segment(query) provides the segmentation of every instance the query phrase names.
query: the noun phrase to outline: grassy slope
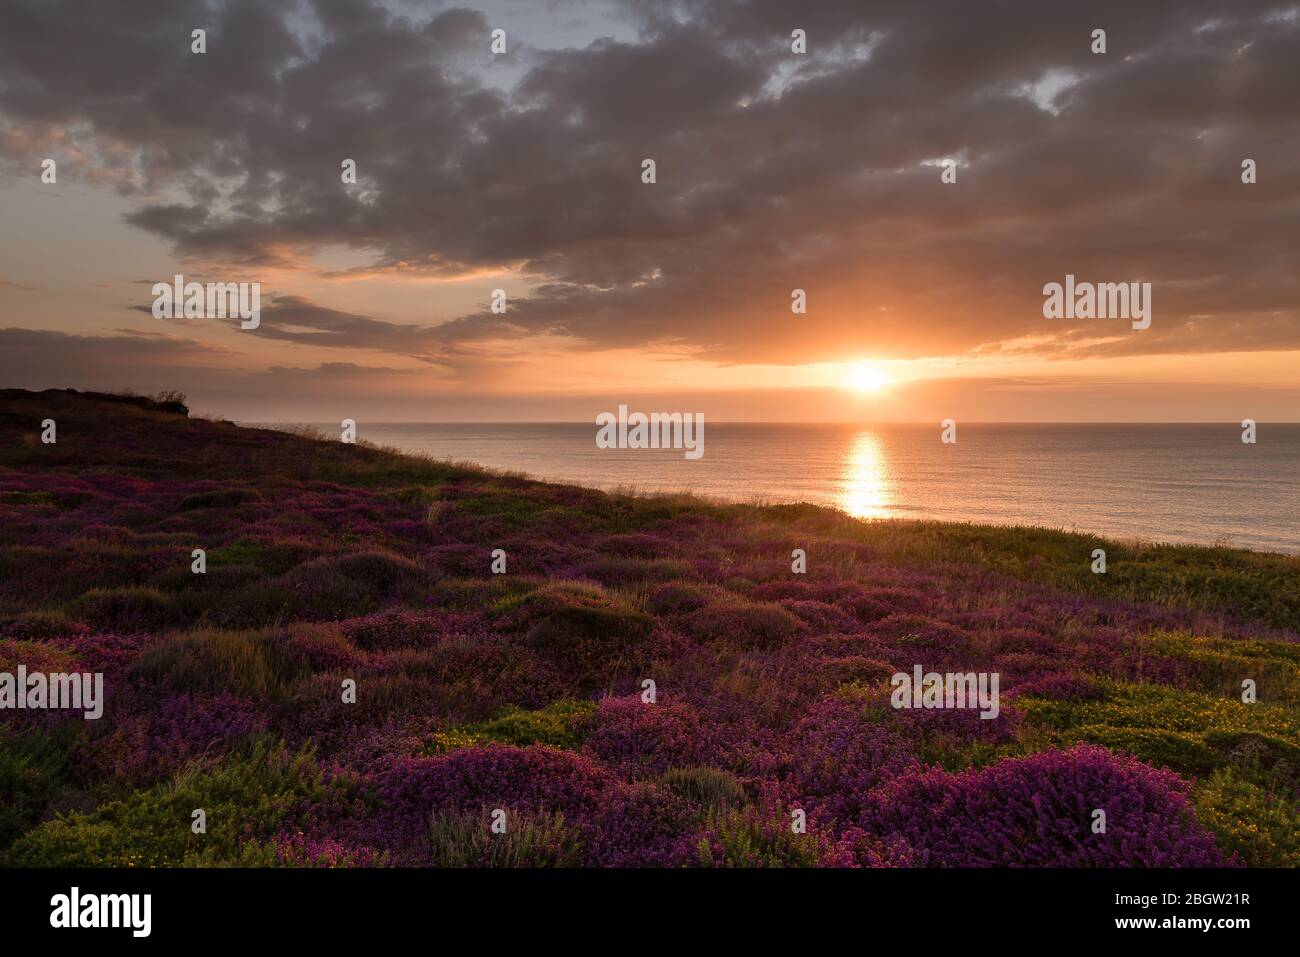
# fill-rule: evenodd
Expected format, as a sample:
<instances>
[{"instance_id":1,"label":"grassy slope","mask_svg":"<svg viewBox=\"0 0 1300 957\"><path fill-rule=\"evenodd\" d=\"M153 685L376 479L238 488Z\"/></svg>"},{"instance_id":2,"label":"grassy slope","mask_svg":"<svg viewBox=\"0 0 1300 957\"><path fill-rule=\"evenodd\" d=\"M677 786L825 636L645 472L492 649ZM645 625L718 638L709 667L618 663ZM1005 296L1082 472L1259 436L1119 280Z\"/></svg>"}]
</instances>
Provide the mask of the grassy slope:
<instances>
[{"instance_id":1,"label":"grassy slope","mask_svg":"<svg viewBox=\"0 0 1300 957\"><path fill-rule=\"evenodd\" d=\"M659 758L632 744L635 762L606 741L597 697L633 694L646 674L727 741L700 751L703 762L755 794L767 781L798 782L789 757L776 743L827 698L850 699L873 715L882 676L911 667L1000 670L1017 725L1004 735L900 728L920 761L958 768L1088 740L1198 778L1198 813L1223 846L1258 864L1300 864L1296 844L1270 835L1292 829L1300 733L1300 559L1228 549L1125 545L1058 531L916 522L863 523L815 506L733 506L680 497L634 498L535 482L356 446L190 418L154 405L52 392L0 392L0 670L15 663L101 667L125 689L103 727L11 727L0 739L0 784L9 809L0 816L0 849L13 842L16 862L175 863L255 857L263 845L225 835L194 850L182 839L133 857L131 816L202 776L267 783L258 831L288 861L277 789L286 775L313 801L328 802L318 768L337 764L364 777L373 763L396 756L445 753L495 740L581 750L627 781L642 781ZM367 695L349 712L332 705L330 688L340 675L356 675ZM282 738L291 752L312 745L319 760L269 766L264 751ZM218 725L239 714L238 732L223 736L202 722L213 701ZM1236 700L1243 675L1258 681L1261 705ZM808 550L809 575L790 575L790 549ZM183 733L161 725L158 711L181 706ZM190 550L207 549L208 574L190 575ZM509 574L489 574L491 549L509 554ZM1107 549L1108 574L1090 573L1092 548ZM44 418L57 420L58 445L39 442ZM1062 694L1059 681L1082 676L1088 688ZM259 760L262 771L234 773L239 763ZM207 742L198 754L181 740L197 736Z\"/></svg>"}]
</instances>

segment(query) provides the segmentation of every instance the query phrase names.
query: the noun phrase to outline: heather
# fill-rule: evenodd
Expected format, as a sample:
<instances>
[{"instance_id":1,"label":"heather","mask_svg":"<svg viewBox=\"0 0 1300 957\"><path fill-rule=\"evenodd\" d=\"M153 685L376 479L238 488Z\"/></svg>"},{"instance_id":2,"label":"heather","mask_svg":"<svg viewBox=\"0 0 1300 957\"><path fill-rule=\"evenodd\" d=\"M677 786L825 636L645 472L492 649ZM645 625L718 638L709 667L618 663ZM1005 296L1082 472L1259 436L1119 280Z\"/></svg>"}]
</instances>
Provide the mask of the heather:
<instances>
[{"instance_id":1,"label":"heather","mask_svg":"<svg viewBox=\"0 0 1300 957\"><path fill-rule=\"evenodd\" d=\"M52 711L0 711L0 860L9 865L185 866L190 865L499 867L1296 866L1300 861L1300 559L1239 551L1117 543L1045 529L860 521L815 507L728 505L677 496L606 494L324 440L188 417L173 401L0 392L0 670L103 671L107 701L100 721ZM890 676L920 663L926 671L999 673L1000 715L991 721L972 710L891 708ZM36 436L44 417L59 421L59 444L45 447ZM1092 548L1107 548L1108 574L1089 572ZM807 574L791 573L793 548L807 551ZM206 574L191 572L193 549L206 550ZM493 549L507 553L506 573L492 573ZM206 832L190 829L195 808L206 812ZM1258 701L1242 702L1243 680L1251 680Z\"/></svg>"},{"instance_id":2,"label":"heather","mask_svg":"<svg viewBox=\"0 0 1300 957\"><path fill-rule=\"evenodd\" d=\"M948 867L976 867L993 865L1091 867L1120 866L1215 866L1224 863L1209 834L1195 824L1188 802L1189 786L1177 776L1094 746L1081 746L1065 752L1052 750L956 774L938 768L897 779L873 793L861 820L871 831L900 837L925 864ZM1106 832L1096 834L1090 825L1098 811L1106 815Z\"/></svg>"}]
</instances>

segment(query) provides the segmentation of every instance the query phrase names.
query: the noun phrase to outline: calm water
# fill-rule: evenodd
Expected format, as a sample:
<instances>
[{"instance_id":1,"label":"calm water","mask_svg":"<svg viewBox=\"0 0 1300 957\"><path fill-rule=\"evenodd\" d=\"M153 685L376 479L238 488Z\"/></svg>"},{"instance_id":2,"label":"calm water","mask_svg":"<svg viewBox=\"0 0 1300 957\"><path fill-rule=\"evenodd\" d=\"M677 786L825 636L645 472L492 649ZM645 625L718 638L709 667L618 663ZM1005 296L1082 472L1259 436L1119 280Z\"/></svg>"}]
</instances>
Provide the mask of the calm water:
<instances>
[{"instance_id":1,"label":"calm water","mask_svg":"<svg viewBox=\"0 0 1300 957\"><path fill-rule=\"evenodd\" d=\"M1300 553L1300 425L1261 424L1258 444L1245 446L1235 425L961 425L957 445L941 445L938 426L706 424L704 458L688 462L680 450L598 450L594 424L361 424L360 438L435 457L524 472L534 477L604 488L628 487L640 491L681 491L746 502L810 502L832 506L862 518L919 518L1005 524L1032 524L1126 538L1211 544L1218 542L1257 549Z\"/></svg>"}]
</instances>

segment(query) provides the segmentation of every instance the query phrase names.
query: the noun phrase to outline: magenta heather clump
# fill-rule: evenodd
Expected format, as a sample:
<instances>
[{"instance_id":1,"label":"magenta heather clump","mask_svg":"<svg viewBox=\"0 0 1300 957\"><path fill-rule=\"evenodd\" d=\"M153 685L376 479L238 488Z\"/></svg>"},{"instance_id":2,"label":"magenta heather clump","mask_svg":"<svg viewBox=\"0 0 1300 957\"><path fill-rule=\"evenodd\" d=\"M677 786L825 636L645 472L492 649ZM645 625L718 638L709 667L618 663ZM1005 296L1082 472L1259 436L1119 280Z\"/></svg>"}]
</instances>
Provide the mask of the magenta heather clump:
<instances>
[{"instance_id":1,"label":"magenta heather clump","mask_svg":"<svg viewBox=\"0 0 1300 957\"><path fill-rule=\"evenodd\" d=\"M684 800L656 785L644 781L631 784L616 784L605 792L585 827L591 865L616 867L683 866L696 860L702 829L699 820Z\"/></svg>"},{"instance_id":2,"label":"magenta heather clump","mask_svg":"<svg viewBox=\"0 0 1300 957\"><path fill-rule=\"evenodd\" d=\"M1170 771L1154 769L1129 756L1116 755L1098 746L1080 745L1066 751L1050 750L1019 759L1004 760L984 769L953 774L938 768L902 775L874 793L863 815L863 827L880 836L903 839L914 851L917 863L938 866L1102 867L1106 866L1211 867L1225 864L1210 835L1194 821L1188 801L1191 786ZM1095 810L1106 812L1106 833L1092 833Z\"/></svg>"},{"instance_id":3,"label":"magenta heather clump","mask_svg":"<svg viewBox=\"0 0 1300 957\"><path fill-rule=\"evenodd\" d=\"M870 792L884 782L915 766L917 762L903 738L893 731L865 719L862 703L832 697L815 704L790 732L787 755L789 787L794 795L805 802L818 818L849 822L856 821Z\"/></svg>"},{"instance_id":4,"label":"magenta heather clump","mask_svg":"<svg viewBox=\"0 0 1300 957\"><path fill-rule=\"evenodd\" d=\"M97 761L112 775L128 779L157 780L168 775L193 758L214 762L236 743L267 727L267 718L251 701L226 693L211 695L181 693L167 695L149 705L147 711L120 718L114 731L98 744L93 752Z\"/></svg>"},{"instance_id":5,"label":"magenta heather clump","mask_svg":"<svg viewBox=\"0 0 1300 957\"><path fill-rule=\"evenodd\" d=\"M632 778L659 774L673 766L688 766L704 763L709 749L699 715L691 705L661 697L653 704L644 702L639 694L625 697L604 699L590 720L592 729L586 739L586 750L623 776Z\"/></svg>"},{"instance_id":6,"label":"magenta heather clump","mask_svg":"<svg viewBox=\"0 0 1300 957\"><path fill-rule=\"evenodd\" d=\"M418 860L428 852L428 819L433 810L460 812L499 807L509 812L561 812L567 821L581 822L592 814L611 779L610 774L587 757L543 746L519 747L504 745L468 748L433 757L396 759L376 778L378 810L362 827L369 845L390 849L402 860Z\"/></svg>"}]
</instances>

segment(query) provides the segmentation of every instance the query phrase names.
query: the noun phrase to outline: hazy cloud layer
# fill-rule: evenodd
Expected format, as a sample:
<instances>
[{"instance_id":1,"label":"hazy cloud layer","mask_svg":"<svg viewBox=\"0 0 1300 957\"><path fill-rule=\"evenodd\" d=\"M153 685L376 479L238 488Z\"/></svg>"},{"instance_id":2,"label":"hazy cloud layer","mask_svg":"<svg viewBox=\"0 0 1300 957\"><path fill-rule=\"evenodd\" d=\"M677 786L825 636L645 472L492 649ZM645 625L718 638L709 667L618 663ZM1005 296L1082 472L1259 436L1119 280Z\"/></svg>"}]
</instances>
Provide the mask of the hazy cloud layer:
<instances>
[{"instance_id":1,"label":"hazy cloud layer","mask_svg":"<svg viewBox=\"0 0 1300 957\"><path fill-rule=\"evenodd\" d=\"M193 410L243 421L288 421L332 423L349 416L360 421L594 421L595 415L624 403L635 409L662 408L662 396L630 389L618 381L586 394L535 395L513 391L445 390L422 369L400 369L349 362L329 362L308 366L277 366L254 370L221 361L229 355L201 343L161 334L118 333L98 337L10 328L0 330L0 380L5 386L38 389L51 386L114 391L126 386L145 395L178 388L186 393ZM1243 389L1200 382L1167 383L1099 381L1095 379L1026 377L936 378L900 383L889 397L867 401L834 389L801 389L709 391L707 382L673 393L673 407L704 411L709 421L853 420L868 412L874 421L928 421L935 425L959 408L964 422L991 420L1232 421L1232 411L1242 407ZM1289 387L1256 387L1245 390L1250 411L1261 421L1290 421L1300 400L1300 385Z\"/></svg>"},{"instance_id":2,"label":"hazy cloud layer","mask_svg":"<svg viewBox=\"0 0 1300 957\"><path fill-rule=\"evenodd\" d=\"M129 223L168 239L182 256L232 265L302 267L311 253L340 244L371 256L372 268L447 276L519 268L534 285L513 292L508 315L471 314L437 327L403 326L285 296L268 308L258 336L449 362L468 341L537 333L569 335L591 349L666 343L720 363L837 361L847 355L934 356L975 350L1057 356L1300 348L1300 18L1294 5L1263 2L891 2L631 2L621 9L634 43L608 39L569 48L539 48L495 10L442 9L416 21L355 0L283 4L186 0L80 3L0 1L0 156L31 171L44 155L76 155L67 175L111 183L134 201ZM1131 334L1124 323L1043 320L1041 287L1070 273L1092 281L1150 280L1155 307L1151 329ZM488 31L507 29L510 64L492 62ZM960 158L957 185L942 185L933 159ZM791 288L808 290L809 315L790 316ZM189 31L208 29L208 54L190 54ZM807 30L809 55L790 53L792 28ZM357 160L358 186L339 183L343 158ZM1244 157L1259 163L1259 184L1240 184ZM642 158L658 161L658 184L640 183ZM1090 32L1107 29L1109 53L1090 53Z\"/></svg>"}]
</instances>

